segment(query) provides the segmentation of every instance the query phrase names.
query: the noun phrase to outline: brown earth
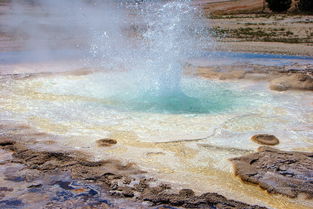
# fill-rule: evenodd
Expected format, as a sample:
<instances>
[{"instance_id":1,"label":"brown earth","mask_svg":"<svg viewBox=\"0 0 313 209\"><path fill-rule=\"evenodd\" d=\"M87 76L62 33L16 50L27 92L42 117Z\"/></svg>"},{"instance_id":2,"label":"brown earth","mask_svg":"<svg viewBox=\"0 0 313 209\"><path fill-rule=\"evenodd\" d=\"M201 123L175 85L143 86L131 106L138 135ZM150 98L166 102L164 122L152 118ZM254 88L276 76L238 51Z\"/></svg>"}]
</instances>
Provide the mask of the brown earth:
<instances>
[{"instance_id":1,"label":"brown earth","mask_svg":"<svg viewBox=\"0 0 313 209\"><path fill-rule=\"evenodd\" d=\"M263 1L261 0L242 0L238 1L234 0L193 0L194 4L202 7L206 13L211 14L217 15L218 14L232 14L236 13L236 14L240 13L257 12L261 12L263 9Z\"/></svg>"},{"instance_id":2,"label":"brown earth","mask_svg":"<svg viewBox=\"0 0 313 209\"><path fill-rule=\"evenodd\" d=\"M216 42L216 47L218 50L252 52L299 55L306 56L313 56L313 25L312 16L307 15L285 14L238 14L236 15L221 15L209 17L208 26L210 27L211 35Z\"/></svg>"},{"instance_id":3,"label":"brown earth","mask_svg":"<svg viewBox=\"0 0 313 209\"><path fill-rule=\"evenodd\" d=\"M235 175L239 176L243 181L257 184L262 188L271 193L282 194L294 198L301 194L305 194L306 198L313 198L313 153L291 152L283 151L267 147L260 147L257 153L255 153L240 157L231 159L235 170Z\"/></svg>"}]
</instances>

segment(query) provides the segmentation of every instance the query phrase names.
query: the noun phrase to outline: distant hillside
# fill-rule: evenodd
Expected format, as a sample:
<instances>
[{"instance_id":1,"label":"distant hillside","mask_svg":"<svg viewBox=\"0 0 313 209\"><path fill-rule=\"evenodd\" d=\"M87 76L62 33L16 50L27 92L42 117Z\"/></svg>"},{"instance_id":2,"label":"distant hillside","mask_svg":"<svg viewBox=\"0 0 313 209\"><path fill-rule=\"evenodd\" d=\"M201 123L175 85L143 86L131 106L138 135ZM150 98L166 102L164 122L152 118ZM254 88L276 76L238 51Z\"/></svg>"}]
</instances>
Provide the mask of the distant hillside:
<instances>
[{"instance_id":1,"label":"distant hillside","mask_svg":"<svg viewBox=\"0 0 313 209\"><path fill-rule=\"evenodd\" d=\"M195 5L200 5L204 10L206 13L215 15L218 14L232 14L243 13L260 12L263 10L264 6L264 1L262 0L194 0Z\"/></svg>"}]
</instances>

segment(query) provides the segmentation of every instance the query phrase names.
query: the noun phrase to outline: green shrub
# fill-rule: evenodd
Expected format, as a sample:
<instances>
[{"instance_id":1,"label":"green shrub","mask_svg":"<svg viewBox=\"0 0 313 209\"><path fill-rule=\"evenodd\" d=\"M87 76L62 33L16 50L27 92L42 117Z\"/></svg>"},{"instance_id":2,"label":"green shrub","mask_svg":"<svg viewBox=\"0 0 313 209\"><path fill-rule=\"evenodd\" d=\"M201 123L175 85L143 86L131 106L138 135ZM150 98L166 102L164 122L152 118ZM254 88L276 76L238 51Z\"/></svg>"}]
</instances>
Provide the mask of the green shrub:
<instances>
[{"instance_id":1,"label":"green shrub","mask_svg":"<svg viewBox=\"0 0 313 209\"><path fill-rule=\"evenodd\" d=\"M313 12L313 0L300 0L298 6L299 10L303 12Z\"/></svg>"},{"instance_id":2,"label":"green shrub","mask_svg":"<svg viewBox=\"0 0 313 209\"><path fill-rule=\"evenodd\" d=\"M268 4L268 7L274 12L284 12L288 10L290 8L291 4L291 0L266 0ZM306 0L309 1L313 1L311 0Z\"/></svg>"}]
</instances>

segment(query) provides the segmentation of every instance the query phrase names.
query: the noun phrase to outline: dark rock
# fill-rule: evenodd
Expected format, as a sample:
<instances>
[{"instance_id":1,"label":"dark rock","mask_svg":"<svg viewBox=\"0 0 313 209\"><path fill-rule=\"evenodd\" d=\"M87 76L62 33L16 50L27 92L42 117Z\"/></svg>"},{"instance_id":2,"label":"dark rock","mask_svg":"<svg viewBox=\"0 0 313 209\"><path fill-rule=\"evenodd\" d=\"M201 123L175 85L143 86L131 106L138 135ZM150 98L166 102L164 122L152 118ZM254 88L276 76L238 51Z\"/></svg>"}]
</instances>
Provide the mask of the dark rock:
<instances>
[{"instance_id":1,"label":"dark rock","mask_svg":"<svg viewBox=\"0 0 313 209\"><path fill-rule=\"evenodd\" d=\"M179 191L179 195L185 197L193 197L195 194L193 190L189 189L183 189Z\"/></svg>"},{"instance_id":2,"label":"dark rock","mask_svg":"<svg viewBox=\"0 0 313 209\"><path fill-rule=\"evenodd\" d=\"M132 181L133 180L129 177L124 177L123 181L124 182L122 183L127 185L131 183Z\"/></svg>"},{"instance_id":3,"label":"dark rock","mask_svg":"<svg viewBox=\"0 0 313 209\"><path fill-rule=\"evenodd\" d=\"M200 196L196 196L187 198L186 197L184 193L183 196L179 194L174 194L160 193L162 194L154 195L148 195L144 197L144 201L149 201L156 205L165 204L173 206L175 206L187 208L224 208L233 209L237 208L244 209L263 209L266 207L254 206L243 203L231 200L229 200L222 196L215 193L206 193Z\"/></svg>"},{"instance_id":4,"label":"dark rock","mask_svg":"<svg viewBox=\"0 0 313 209\"><path fill-rule=\"evenodd\" d=\"M22 201L17 199L14 199L10 200L6 200L0 201L0 206L2 209L1 204L3 207L4 208L14 208L19 206L23 206L24 205Z\"/></svg>"},{"instance_id":5,"label":"dark rock","mask_svg":"<svg viewBox=\"0 0 313 209\"><path fill-rule=\"evenodd\" d=\"M12 140L4 138L1 138L0 141L0 146L5 146L14 145L15 142Z\"/></svg>"},{"instance_id":6,"label":"dark rock","mask_svg":"<svg viewBox=\"0 0 313 209\"><path fill-rule=\"evenodd\" d=\"M96 141L97 145L97 146L102 147L107 147L112 146L118 143L117 142L115 139L110 139L106 138L104 139L100 139Z\"/></svg>"},{"instance_id":7,"label":"dark rock","mask_svg":"<svg viewBox=\"0 0 313 209\"><path fill-rule=\"evenodd\" d=\"M63 189L68 190L72 190L75 188L71 186L70 187L71 182L65 181L58 181L54 183L58 185Z\"/></svg>"},{"instance_id":8,"label":"dark rock","mask_svg":"<svg viewBox=\"0 0 313 209\"><path fill-rule=\"evenodd\" d=\"M129 187L119 187L117 191L116 190L114 191L110 191L110 193L112 196L119 197L123 198L123 197L127 198L131 198L135 196L133 189Z\"/></svg>"},{"instance_id":9,"label":"dark rock","mask_svg":"<svg viewBox=\"0 0 313 209\"><path fill-rule=\"evenodd\" d=\"M130 187L119 187L119 190L121 190L121 192L124 197L128 197L129 198L134 197L134 192L132 188Z\"/></svg>"},{"instance_id":10,"label":"dark rock","mask_svg":"<svg viewBox=\"0 0 313 209\"><path fill-rule=\"evenodd\" d=\"M0 187L0 192L12 192L13 190L13 188L4 187Z\"/></svg>"},{"instance_id":11,"label":"dark rock","mask_svg":"<svg viewBox=\"0 0 313 209\"><path fill-rule=\"evenodd\" d=\"M290 197L296 197L301 193L306 194L308 198L313 198L313 153L293 152L288 152L266 147L260 147L258 152L248 155L231 159L234 165L235 175L237 175L244 181L260 185L260 187L271 193L276 193L286 195Z\"/></svg>"},{"instance_id":12,"label":"dark rock","mask_svg":"<svg viewBox=\"0 0 313 209\"><path fill-rule=\"evenodd\" d=\"M147 182L147 179L141 179L139 183L140 184L135 184L134 186L135 190L139 192L143 192L145 189L149 188L149 186Z\"/></svg>"},{"instance_id":13,"label":"dark rock","mask_svg":"<svg viewBox=\"0 0 313 209\"><path fill-rule=\"evenodd\" d=\"M53 201L63 202L70 199L74 198L74 197L73 193L72 193L68 191L59 191L61 192L57 192L55 197L52 198Z\"/></svg>"},{"instance_id":14,"label":"dark rock","mask_svg":"<svg viewBox=\"0 0 313 209\"><path fill-rule=\"evenodd\" d=\"M279 139L273 135L265 134L259 134L254 136L253 137L252 135L251 140L259 144L264 145L271 145L273 146L279 144Z\"/></svg>"},{"instance_id":15,"label":"dark rock","mask_svg":"<svg viewBox=\"0 0 313 209\"><path fill-rule=\"evenodd\" d=\"M25 180L26 179L20 176L6 176L5 180L16 182L21 182Z\"/></svg>"},{"instance_id":16,"label":"dark rock","mask_svg":"<svg viewBox=\"0 0 313 209\"><path fill-rule=\"evenodd\" d=\"M88 193L88 195L93 196L98 195L98 192L96 190L92 189L90 189Z\"/></svg>"}]
</instances>

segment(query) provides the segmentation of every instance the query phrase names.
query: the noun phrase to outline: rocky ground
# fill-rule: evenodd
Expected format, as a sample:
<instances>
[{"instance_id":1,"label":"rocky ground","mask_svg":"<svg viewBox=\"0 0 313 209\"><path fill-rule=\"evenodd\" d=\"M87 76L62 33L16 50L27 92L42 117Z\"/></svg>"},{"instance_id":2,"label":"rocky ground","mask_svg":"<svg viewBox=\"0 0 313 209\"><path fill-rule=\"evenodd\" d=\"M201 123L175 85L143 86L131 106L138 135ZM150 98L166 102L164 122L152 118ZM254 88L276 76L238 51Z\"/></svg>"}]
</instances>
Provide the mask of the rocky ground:
<instances>
[{"instance_id":1,"label":"rocky ground","mask_svg":"<svg viewBox=\"0 0 313 209\"><path fill-rule=\"evenodd\" d=\"M260 147L257 153L254 153L246 156L235 158L231 160L234 164L235 172L243 181L257 184L262 188L271 193L279 193L294 198L304 193L305 198L313 199L313 169L312 171L313 163L313 153L293 152L288 152L266 147Z\"/></svg>"},{"instance_id":2,"label":"rocky ground","mask_svg":"<svg viewBox=\"0 0 313 209\"><path fill-rule=\"evenodd\" d=\"M258 81L264 81L268 82L268 85L271 90L279 91L294 90L304 90L313 91L313 65L309 64L296 64L292 66L269 66L253 64L243 64L241 65L236 65L222 66L224 67L216 66L200 67L189 65L191 66L186 67L186 73L189 73L209 79L216 79L220 80L237 79L249 80Z\"/></svg>"},{"instance_id":3,"label":"rocky ground","mask_svg":"<svg viewBox=\"0 0 313 209\"><path fill-rule=\"evenodd\" d=\"M1 132L3 133L0 138L1 173L0 204L1 208L22 207L34 207L36 204L38 208L121 208L121 207L134 208L221 208L260 209L264 207L250 205L233 200L229 200L222 196L215 193L207 193L200 195L196 195L191 189L183 189L175 193L169 184L165 184L149 177L132 163L124 165L120 162L115 160L92 161L83 153L75 151L65 151L61 148L54 150L48 150L49 144L53 144L53 141L45 141L45 149L32 149L38 144L43 143L36 140L36 138L48 137L43 133L37 132L24 125L10 125L6 124L1 125ZM30 134L24 136L20 134L24 129Z\"/></svg>"}]
</instances>

